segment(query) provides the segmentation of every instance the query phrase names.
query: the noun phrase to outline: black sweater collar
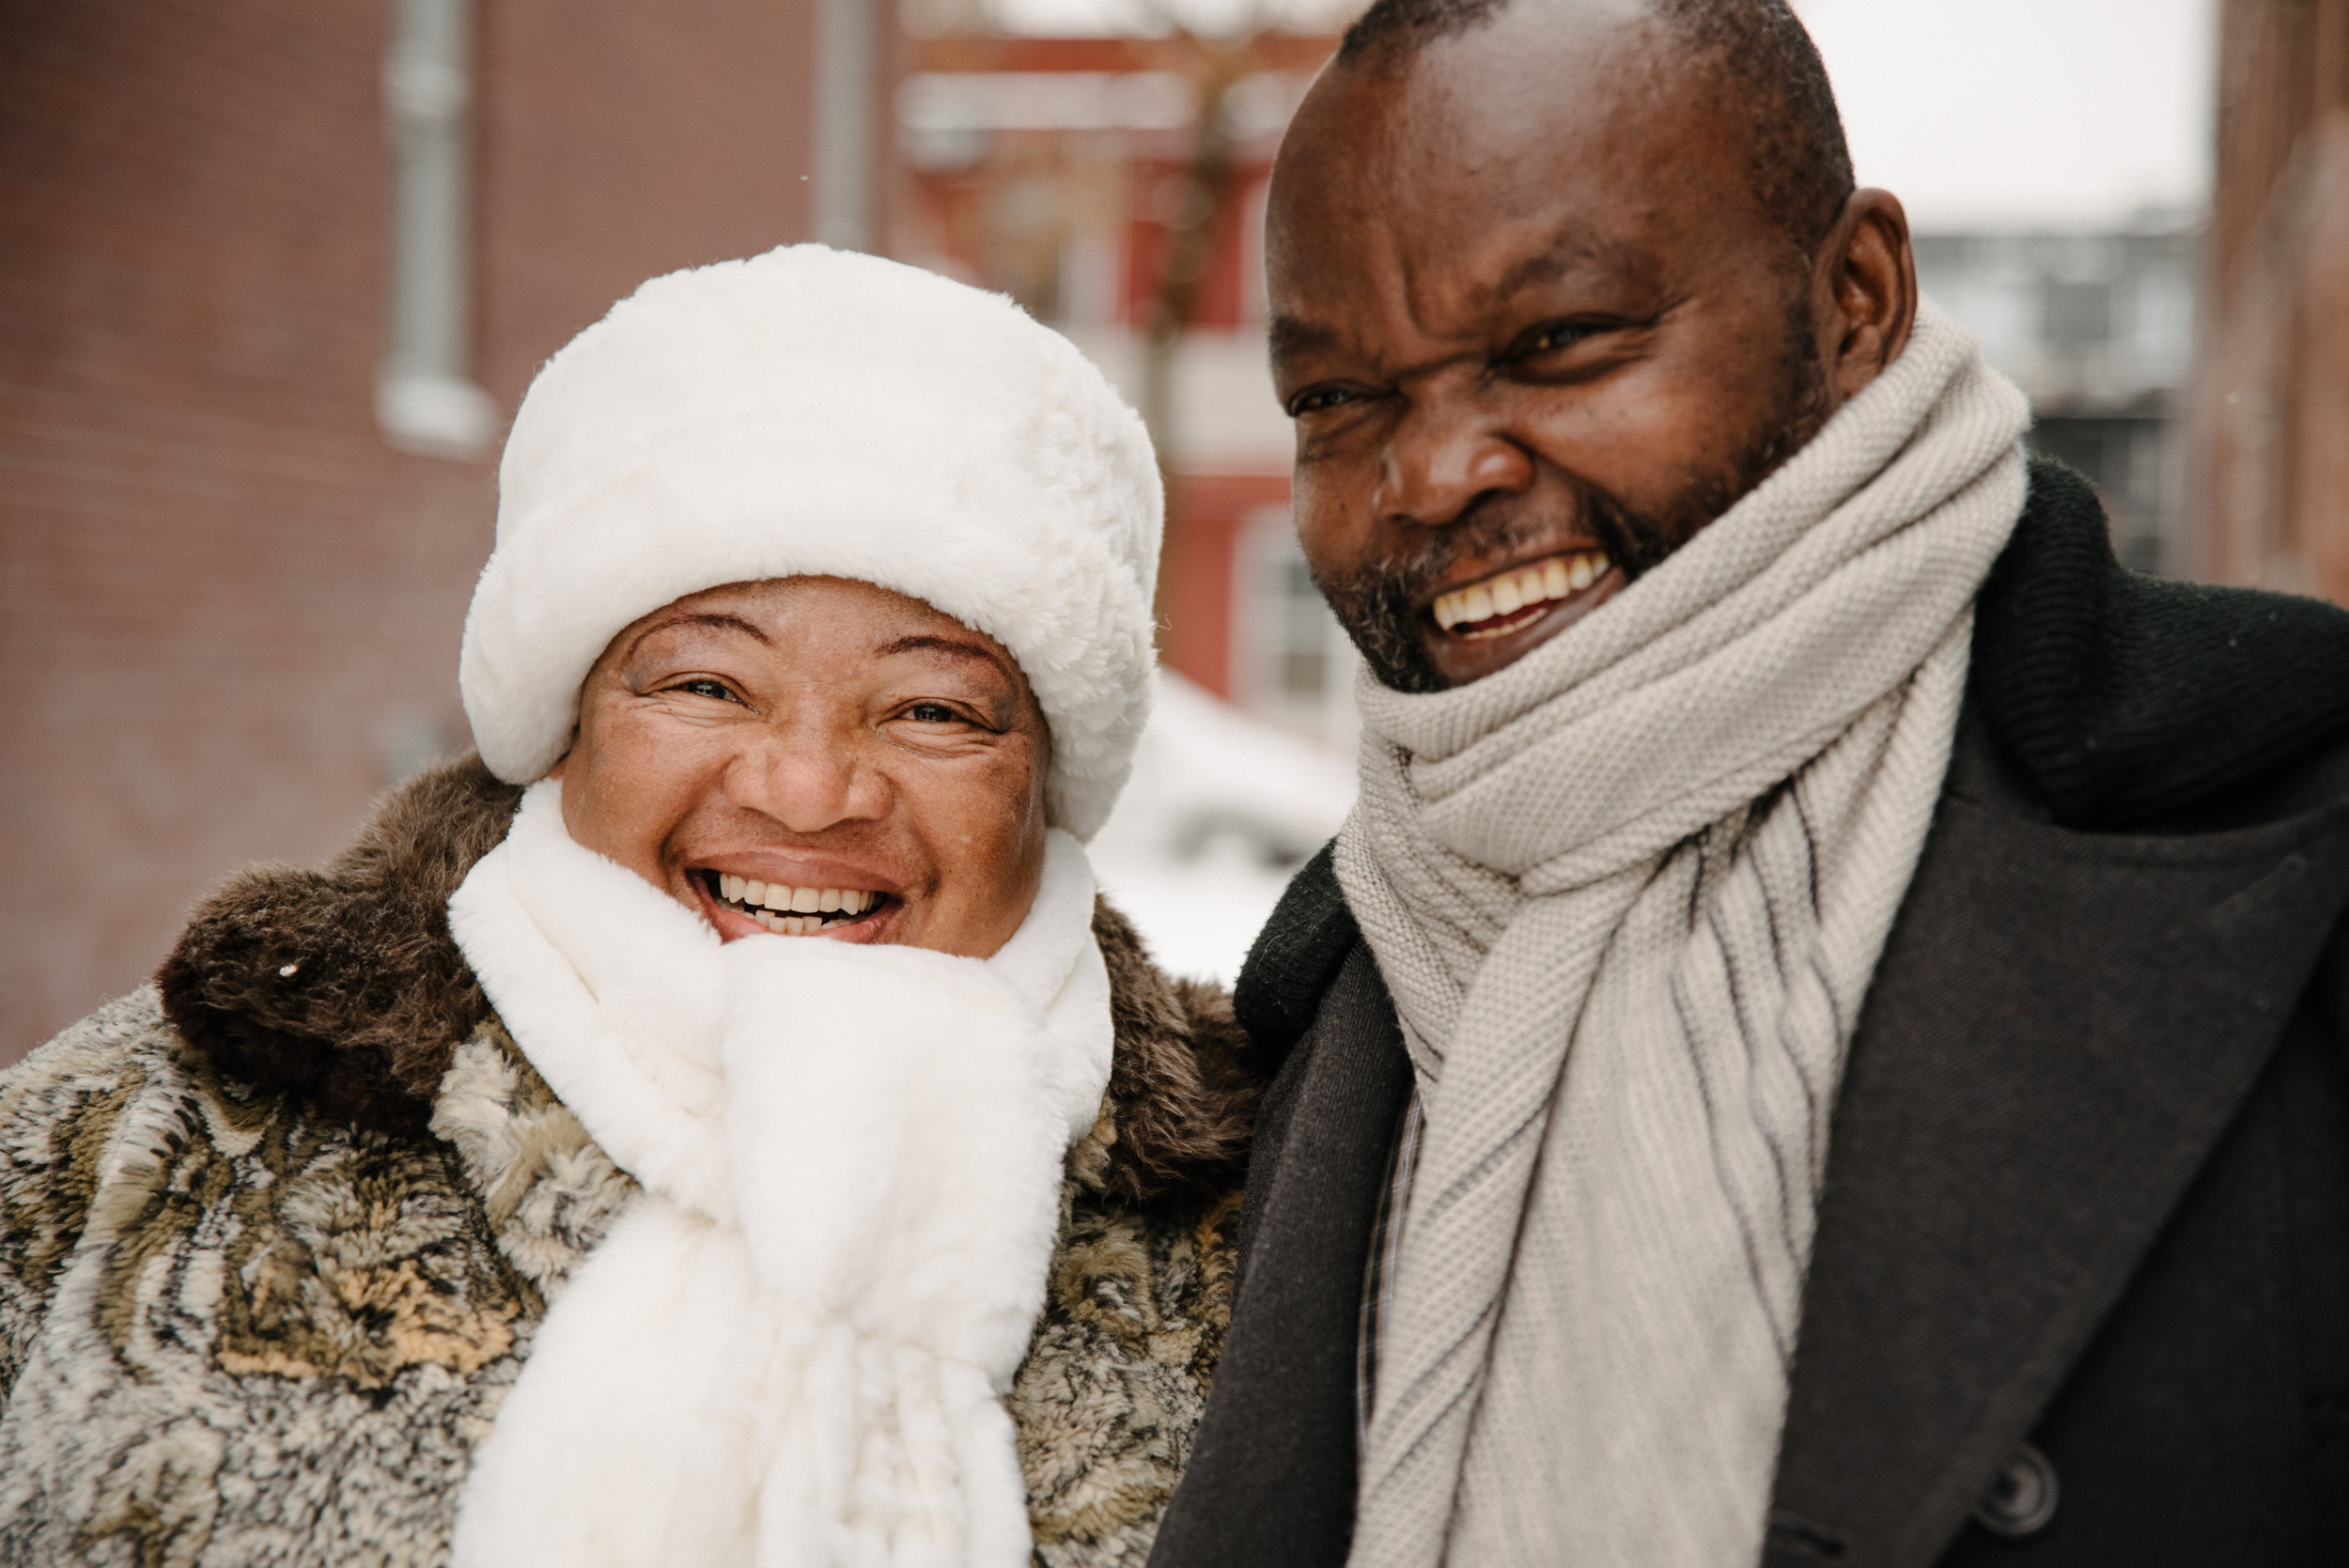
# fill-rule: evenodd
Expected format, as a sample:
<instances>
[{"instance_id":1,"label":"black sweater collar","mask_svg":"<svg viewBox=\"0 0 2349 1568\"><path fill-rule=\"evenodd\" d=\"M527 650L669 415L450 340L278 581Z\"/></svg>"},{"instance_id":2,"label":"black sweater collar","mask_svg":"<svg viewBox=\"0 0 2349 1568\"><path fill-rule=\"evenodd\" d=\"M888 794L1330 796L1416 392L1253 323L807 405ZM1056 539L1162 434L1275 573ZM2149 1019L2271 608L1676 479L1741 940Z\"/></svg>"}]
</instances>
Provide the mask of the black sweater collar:
<instances>
[{"instance_id":1,"label":"black sweater collar","mask_svg":"<svg viewBox=\"0 0 2349 1568\"><path fill-rule=\"evenodd\" d=\"M2086 830L2120 830L2205 804L2233 788L2253 784L2349 730L2349 612L2314 599L2161 580L2127 571L2114 559L2103 509L2086 480L2057 463L2032 463L2030 495L2015 534L1978 599L1970 695L2027 783L2046 800L2058 822Z\"/></svg>"}]
</instances>

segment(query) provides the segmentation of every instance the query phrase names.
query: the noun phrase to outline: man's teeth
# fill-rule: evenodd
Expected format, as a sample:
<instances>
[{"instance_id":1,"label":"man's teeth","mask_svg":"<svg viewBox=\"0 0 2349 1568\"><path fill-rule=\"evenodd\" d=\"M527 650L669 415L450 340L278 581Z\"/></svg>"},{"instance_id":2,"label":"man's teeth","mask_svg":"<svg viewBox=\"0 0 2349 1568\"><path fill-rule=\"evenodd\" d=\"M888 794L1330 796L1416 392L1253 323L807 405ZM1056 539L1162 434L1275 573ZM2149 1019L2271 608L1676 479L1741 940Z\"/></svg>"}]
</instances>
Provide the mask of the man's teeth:
<instances>
[{"instance_id":1,"label":"man's teeth","mask_svg":"<svg viewBox=\"0 0 2349 1568\"><path fill-rule=\"evenodd\" d=\"M1526 607L1568 597L1588 587L1609 568L1609 557L1602 551L1589 551L1559 556L1505 572L1439 597L1430 608L1439 626L1446 630L1516 613Z\"/></svg>"},{"instance_id":2,"label":"man's teeth","mask_svg":"<svg viewBox=\"0 0 2349 1568\"><path fill-rule=\"evenodd\" d=\"M875 906L882 896L876 892L770 884L721 872L718 877L721 898L771 931L787 936L810 935L831 924L860 917Z\"/></svg>"}]
</instances>

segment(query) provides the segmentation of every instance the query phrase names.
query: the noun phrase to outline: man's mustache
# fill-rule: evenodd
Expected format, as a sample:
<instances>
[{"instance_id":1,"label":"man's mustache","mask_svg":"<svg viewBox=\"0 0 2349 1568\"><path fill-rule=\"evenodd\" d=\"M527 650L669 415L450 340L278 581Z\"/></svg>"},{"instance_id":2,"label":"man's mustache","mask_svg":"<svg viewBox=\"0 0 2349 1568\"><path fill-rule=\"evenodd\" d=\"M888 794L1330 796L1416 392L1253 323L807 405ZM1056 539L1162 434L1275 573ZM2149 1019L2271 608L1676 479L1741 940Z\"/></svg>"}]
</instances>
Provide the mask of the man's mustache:
<instances>
[{"instance_id":1,"label":"man's mustache","mask_svg":"<svg viewBox=\"0 0 2349 1568\"><path fill-rule=\"evenodd\" d=\"M1538 543L1565 551L1592 539L1633 579L1662 561L1694 529L1636 512L1606 489L1586 481L1567 480L1571 508L1532 507L1499 500L1480 502L1451 524L1427 530L1416 548L1341 577L1315 571L1315 582L1339 621L1381 683L1408 693L1443 689L1425 646L1427 608L1458 560L1504 560Z\"/></svg>"},{"instance_id":2,"label":"man's mustache","mask_svg":"<svg viewBox=\"0 0 2349 1568\"><path fill-rule=\"evenodd\" d=\"M1443 587L1454 564L1462 559L1507 560L1532 545L1548 545L1543 554L1596 547L1634 576L1658 563L1684 540L1683 530L1672 521L1637 513L1605 489L1582 481L1568 481L1576 501L1568 517L1548 506L1538 509L1484 501L1449 525L1427 531L1422 543L1408 554L1389 558L1354 575L1355 582L1375 575L1397 584L1409 598L1423 607Z\"/></svg>"}]
</instances>

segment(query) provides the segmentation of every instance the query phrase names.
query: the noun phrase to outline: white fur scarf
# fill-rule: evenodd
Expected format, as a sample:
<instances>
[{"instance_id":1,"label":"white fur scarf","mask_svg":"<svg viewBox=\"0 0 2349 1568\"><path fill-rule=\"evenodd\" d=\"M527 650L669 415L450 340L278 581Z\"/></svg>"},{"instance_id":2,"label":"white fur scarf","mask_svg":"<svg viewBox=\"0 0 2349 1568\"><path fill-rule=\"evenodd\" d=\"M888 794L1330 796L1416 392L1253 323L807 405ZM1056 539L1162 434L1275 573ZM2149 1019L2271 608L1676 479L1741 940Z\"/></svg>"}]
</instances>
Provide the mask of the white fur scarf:
<instances>
[{"instance_id":1,"label":"white fur scarf","mask_svg":"<svg viewBox=\"0 0 2349 1568\"><path fill-rule=\"evenodd\" d=\"M1865 990L1920 855L1948 763L1967 671L1975 595L2010 535L2023 500L2026 403L1952 318L1927 304L1904 355L1792 459L1668 561L1518 664L1455 691L1407 696L1363 682L1362 797L1338 842L1337 873L1406 1023L1427 1121L1408 1203L1363 1475L1352 1563L1739 1568L1759 1557L1836 1088Z\"/></svg>"},{"instance_id":2,"label":"white fur scarf","mask_svg":"<svg viewBox=\"0 0 2349 1568\"><path fill-rule=\"evenodd\" d=\"M1091 930L1094 881L1081 847L1055 831L1035 906L1009 944L985 962L904 947L759 936L723 944L703 920L631 873L571 841L552 780L527 791L508 840L477 865L449 904L456 938L521 1048L592 1136L645 1189L552 1305L467 1481L453 1551L457 1567L1019 1568L1032 1551L1024 1486L1003 1399L1040 1311L1058 1226L1065 1152L1097 1119L1112 1060L1108 974Z\"/></svg>"}]
</instances>

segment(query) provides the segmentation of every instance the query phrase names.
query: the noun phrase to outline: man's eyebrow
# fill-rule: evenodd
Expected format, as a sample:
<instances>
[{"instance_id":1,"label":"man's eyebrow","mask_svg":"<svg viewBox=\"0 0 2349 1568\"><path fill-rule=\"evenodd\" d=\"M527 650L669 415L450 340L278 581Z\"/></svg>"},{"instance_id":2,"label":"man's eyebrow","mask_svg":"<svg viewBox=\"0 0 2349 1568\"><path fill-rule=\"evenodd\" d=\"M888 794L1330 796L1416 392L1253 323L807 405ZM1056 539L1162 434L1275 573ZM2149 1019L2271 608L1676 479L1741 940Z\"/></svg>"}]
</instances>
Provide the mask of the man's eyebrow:
<instances>
[{"instance_id":1,"label":"man's eyebrow","mask_svg":"<svg viewBox=\"0 0 2349 1568\"><path fill-rule=\"evenodd\" d=\"M1560 226L1539 251L1516 262L1479 291L1487 302L1501 303L1520 290L1555 280L1579 269L1610 269L1619 272L1634 271L1633 259L1620 245L1594 234L1579 221L1570 220ZM1268 324L1269 357L1276 365L1288 356L1343 348L1340 334L1327 326L1289 315L1275 315Z\"/></svg>"},{"instance_id":2,"label":"man's eyebrow","mask_svg":"<svg viewBox=\"0 0 2349 1568\"><path fill-rule=\"evenodd\" d=\"M1268 325L1269 356L1276 361L1290 355L1338 347L1338 334L1329 328L1290 316L1282 315L1273 317Z\"/></svg>"},{"instance_id":3,"label":"man's eyebrow","mask_svg":"<svg viewBox=\"0 0 2349 1568\"><path fill-rule=\"evenodd\" d=\"M1595 236L1581 224L1571 220L1560 227L1541 250L1508 268L1482 291L1488 300L1501 302L1524 288L1551 282L1579 268L1626 269L1628 259L1620 246Z\"/></svg>"}]
</instances>

